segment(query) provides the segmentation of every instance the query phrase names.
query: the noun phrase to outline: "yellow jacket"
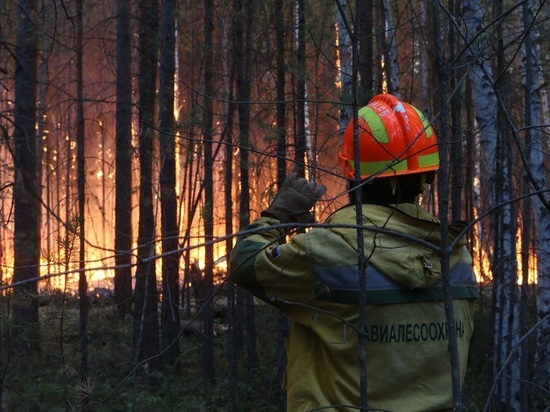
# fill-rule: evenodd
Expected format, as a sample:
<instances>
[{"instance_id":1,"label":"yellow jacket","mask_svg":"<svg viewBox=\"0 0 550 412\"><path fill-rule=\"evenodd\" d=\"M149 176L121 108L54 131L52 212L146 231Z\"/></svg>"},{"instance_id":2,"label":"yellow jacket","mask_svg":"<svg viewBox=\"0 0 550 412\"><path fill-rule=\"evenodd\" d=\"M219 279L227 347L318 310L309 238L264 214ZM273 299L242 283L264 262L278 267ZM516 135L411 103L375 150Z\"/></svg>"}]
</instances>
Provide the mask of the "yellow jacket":
<instances>
[{"instance_id":1,"label":"yellow jacket","mask_svg":"<svg viewBox=\"0 0 550 412\"><path fill-rule=\"evenodd\" d=\"M290 412L317 410L355 411L360 404L360 378L358 337L360 289L355 222L355 206L350 205L334 213L322 226L292 237L285 243L285 233L276 219L262 216L246 229L249 234L240 237L231 256L230 272L234 282L265 301L283 310L292 320L292 329L287 342L288 362L284 384ZM364 250L367 263L365 270L367 395L369 408L393 411L436 411L450 409L452 404L451 373L439 255L413 238L438 246L441 242L439 221L419 206L405 203L394 207L365 204L362 209L364 226L380 231L364 230ZM464 375L472 330L477 288L470 255L461 239L451 254L451 279L462 380ZM456 232L450 231L449 241L456 239ZM407 234L406 238L394 232Z\"/></svg>"}]
</instances>

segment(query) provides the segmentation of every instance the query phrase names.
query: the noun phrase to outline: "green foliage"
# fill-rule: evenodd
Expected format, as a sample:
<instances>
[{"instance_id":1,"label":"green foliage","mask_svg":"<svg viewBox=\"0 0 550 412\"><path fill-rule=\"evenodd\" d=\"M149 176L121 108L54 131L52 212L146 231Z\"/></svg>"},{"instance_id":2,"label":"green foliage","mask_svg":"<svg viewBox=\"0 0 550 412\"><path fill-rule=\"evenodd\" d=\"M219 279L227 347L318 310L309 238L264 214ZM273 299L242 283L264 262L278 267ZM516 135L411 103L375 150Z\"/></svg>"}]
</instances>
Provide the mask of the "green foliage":
<instances>
[{"instance_id":1,"label":"green foliage","mask_svg":"<svg viewBox=\"0 0 550 412\"><path fill-rule=\"evenodd\" d=\"M60 299L53 299L40 309L41 352L23 359L17 358L5 359L9 349L5 339L0 353L2 366L8 364L2 390L3 402L1 410L17 411L77 411L111 412L135 410L140 411L232 411L231 404L235 401L235 410L277 411L276 402L277 383L272 368L264 366L256 371L252 380L248 379L243 369L244 361L240 361L239 381L236 388L232 388L233 383L229 378L227 363L227 347L226 336L221 327L216 337L215 359L217 383L207 384L202 379L200 339L196 331L181 338L180 373L173 373L167 378L151 372L146 373L145 367L134 370L131 362L132 322L131 317L122 318L112 307L92 307L89 320L88 376L80 379L79 372L78 305L68 304ZM276 349L268 331L274 328L272 309L263 307L264 314L260 311L258 320L259 342L262 348L263 365L276 365Z\"/></svg>"},{"instance_id":2,"label":"green foliage","mask_svg":"<svg viewBox=\"0 0 550 412\"><path fill-rule=\"evenodd\" d=\"M491 367L490 356L492 352L492 341L491 310L488 303L484 302L478 305L476 315L474 322L474 332L472 336L469 354L468 367L465 378L463 393L464 411L474 411L483 410L487 397L490 386L492 372Z\"/></svg>"},{"instance_id":3,"label":"green foliage","mask_svg":"<svg viewBox=\"0 0 550 412\"><path fill-rule=\"evenodd\" d=\"M278 312L267 305L259 304L256 308L257 344L260 366L250 378L245 370L245 359L239 359L239 379L231 379L228 363L225 319L218 320L215 347L216 382L211 384L203 381L199 327L186 328L180 342L179 372L173 372L167 377L148 371L143 367L134 370L131 362L132 317L123 318L111 307L91 307L89 323L89 374L82 379L79 375L78 305L71 300L51 299L48 304L41 307L40 318L41 352L24 358L6 358L8 339L2 340L1 365L7 368L4 381L2 410L16 411L70 411L74 410L99 412L152 411L206 411L210 412L239 411L255 411L274 412L279 410L277 400L279 384L276 372L278 357L276 338ZM491 320L490 299L481 302L478 309L463 392L464 411L483 411L491 386Z\"/></svg>"}]
</instances>

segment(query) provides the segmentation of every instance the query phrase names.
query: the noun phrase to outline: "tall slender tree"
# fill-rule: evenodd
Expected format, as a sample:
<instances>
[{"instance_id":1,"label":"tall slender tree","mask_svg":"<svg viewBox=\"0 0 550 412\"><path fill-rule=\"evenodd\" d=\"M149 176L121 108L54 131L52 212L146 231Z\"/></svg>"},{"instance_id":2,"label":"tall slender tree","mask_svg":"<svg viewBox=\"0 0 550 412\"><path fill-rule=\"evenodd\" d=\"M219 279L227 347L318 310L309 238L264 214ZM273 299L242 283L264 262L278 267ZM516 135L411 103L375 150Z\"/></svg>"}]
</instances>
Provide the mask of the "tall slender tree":
<instances>
[{"instance_id":1,"label":"tall slender tree","mask_svg":"<svg viewBox=\"0 0 550 412\"><path fill-rule=\"evenodd\" d=\"M373 66L371 62L373 54L373 0L365 0L363 1L357 1L357 30L359 42L359 66L358 68L360 80L358 94L358 102L360 106L365 104L369 101L373 94Z\"/></svg>"},{"instance_id":2,"label":"tall slender tree","mask_svg":"<svg viewBox=\"0 0 550 412\"><path fill-rule=\"evenodd\" d=\"M491 262L493 277L493 353L494 361L493 365L494 385L497 402L510 405L516 402L518 383L517 377L516 357L509 361L509 356L518 337L513 333L517 320L516 279L515 238L512 205L508 202L511 196L508 141L503 137L508 134L503 122L504 110L494 110L500 107L493 79L492 69L486 59L481 59L482 55L490 50L489 45L481 41L475 41L484 29L483 23L485 16L483 7L477 0L470 0L463 3L463 15L468 35L466 39L470 46L468 55L470 59L469 72L473 84L474 102L477 116L479 140L481 148L480 168L488 195L487 208L499 206L491 215L489 231L493 240ZM503 70L506 65L501 47L499 69ZM504 90L499 90L501 97Z\"/></svg>"},{"instance_id":3,"label":"tall slender tree","mask_svg":"<svg viewBox=\"0 0 550 412\"><path fill-rule=\"evenodd\" d=\"M522 16L525 39L520 50L521 58L520 68L523 65L524 79L523 84L524 88L525 132L525 148L526 167L523 175L522 190L526 196L521 202L521 272L517 275L521 278L519 310L520 315L519 324L519 333L523 340L520 349L520 369L519 373L520 381L520 410L529 410L529 394L530 376L529 365L533 360L529 348L532 344L533 339L523 339L530 328L530 301L531 290L529 275L532 268L530 256L533 249L533 201L528 195L532 188L530 182L529 175L531 171L532 139L531 126L539 122L539 113L536 113L537 99L532 99L530 89L537 85L534 67L537 59L534 53L533 34L530 29L533 21L533 16L526 1L518 13ZM533 110L533 102L535 107L535 114Z\"/></svg>"},{"instance_id":4,"label":"tall slender tree","mask_svg":"<svg viewBox=\"0 0 550 412\"><path fill-rule=\"evenodd\" d=\"M178 240L179 233L177 221L175 148L174 91L175 59L175 32L176 2L172 0L163 0L161 10L160 44L161 48L160 65L160 82L159 95L160 99L159 119L160 141L160 160L161 223L162 245L162 290L163 294L161 318L161 335L162 362L164 367L170 367L177 366L176 362L179 354L179 264Z\"/></svg>"},{"instance_id":5,"label":"tall slender tree","mask_svg":"<svg viewBox=\"0 0 550 412\"><path fill-rule=\"evenodd\" d=\"M233 217L233 157L233 119L235 110L234 97L234 65L231 65L230 74L227 110L227 122L223 138L225 145L224 179L225 219L225 230L227 234L233 233L234 222ZM238 409L237 401L238 365L238 358L236 324L236 319L237 313L235 305L235 286L232 282L228 282L227 291L228 355L228 360L229 366L228 370L230 385L233 390L231 394L231 411L236 412ZM228 261L233 247L233 240L229 235L225 243L226 251L226 258Z\"/></svg>"},{"instance_id":6,"label":"tall slender tree","mask_svg":"<svg viewBox=\"0 0 550 412\"><path fill-rule=\"evenodd\" d=\"M351 38L353 35L353 31L350 20L347 13L348 7L348 0L338 0L337 20L339 68L339 77L341 86L341 94L340 98L342 105L340 110L339 125L342 134L352 116L351 100L352 88L352 57Z\"/></svg>"},{"instance_id":7,"label":"tall slender tree","mask_svg":"<svg viewBox=\"0 0 550 412\"><path fill-rule=\"evenodd\" d=\"M157 0L141 0L138 5L139 15L139 73L138 77L139 99L138 109L139 125L139 146L140 186L139 197L139 220L137 246L137 264L135 278L133 321L133 362L136 363L149 358L153 368L158 368L159 361L157 357L160 345L157 308L158 304L158 297L155 258L155 228L154 207L152 187L153 174L155 106L156 82L157 78L158 4Z\"/></svg>"},{"instance_id":8,"label":"tall slender tree","mask_svg":"<svg viewBox=\"0 0 550 412\"><path fill-rule=\"evenodd\" d=\"M532 1L526 1L522 5L523 26L525 37L523 58L525 70L524 92L525 104L525 141L527 168L525 176L526 184L529 188L538 193L532 198L534 218L534 242L537 259L537 280L536 284L537 314L536 320L539 325L537 331L536 359L533 377L535 383L547 388L550 381L550 230L550 208L548 200L548 187L546 177L547 166L545 166L544 155L543 128L538 126L544 123L542 111L543 102L542 97L544 81L541 60L541 36L536 19L539 10ZM529 258L525 257L523 263L523 268L527 272ZM527 290L528 279L524 277L523 282L525 295ZM525 206L531 206L530 198ZM524 346L524 350L528 352L528 347ZM530 231L523 229L528 235ZM522 394L528 390L523 389ZM526 256L530 251L525 251ZM524 369L529 369L527 364Z\"/></svg>"},{"instance_id":9,"label":"tall slender tree","mask_svg":"<svg viewBox=\"0 0 550 412\"><path fill-rule=\"evenodd\" d=\"M132 154L131 131L132 110L131 53L131 13L129 0L122 0L117 2L117 91L116 114L116 156L115 183L116 189L115 212L115 259L116 267L115 271L114 290L115 305L121 315L130 314L132 306L132 284L131 259L132 237Z\"/></svg>"},{"instance_id":10,"label":"tall slender tree","mask_svg":"<svg viewBox=\"0 0 550 412\"><path fill-rule=\"evenodd\" d=\"M246 103L251 100L251 84L250 80L252 73L252 64L255 2L254 0L247 0L244 9L245 15L244 50L244 66L240 72L242 77L238 80L237 93L241 111L239 111L239 132L243 133L244 141L249 143L245 147L250 148L250 131L251 127L250 116L250 105ZM258 366L258 357L256 343L256 317L255 312L254 299L252 295L248 293L245 296L246 320L246 341L247 369L250 379ZM250 217L250 206L248 203L246 216ZM245 163L247 169L251 166L248 160ZM247 173L247 180L249 175Z\"/></svg>"},{"instance_id":11,"label":"tall slender tree","mask_svg":"<svg viewBox=\"0 0 550 412\"><path fill-rule=\"evenodd\" d=\"M15 201L14 265L13 282L26 281L39 277L40 249L40 218L39 187L37 180L37 169L40 164L40 154L37 150L36 120L37 52L37 43L38 13L36 0L17 0L17 33L15 83L14 116L15 116L13 137L14 145L15 180L13 194ZM14 288L13 301L14 342L13 349L19 351L37 350L39 346L37 337L38 325L37 282L30 281Z\"/></svg>"},{"instance_id":12,"label":"tall slender tree","mask_svg":"<svg viewBox=\"0 0 550 412\"><path fill-rule=\"evenodd\" d=\"M277 99L276 106L276 116L277 120L276 124L277 142L277 181L279 185L283 182L287 174L286 167L286 151L287 147L286 140L286 111L285 80L286 76L285 51L285 34L286 28L284 18L284 11L285 9L283 0L275 0L274 5L274 18L276 41L276 77L277 81L276 86L276 95Z\"/></svg>"},{"instance_id":13,"label":"tall slender tree","mask_svg":"<svg viewBox=\"0 0 550 412\"><path fill-rule=\"evenodd\" d=\"M301 177L305 176L306 164L306 77L306 5L305 0L296 0L296 26L295 30L296 36L296 121L295 144L295 163L294 168Z\"/></svg>"},{"instance_id":14,"label":"tall slender tree","mask_svg":"<svg viewBox=\"0 0 550 412\"><path fill-rule=\"evenodd\" d=\"M384 33L381 35L384 40L383 46L384 48L384 66L385 78L387 85L387 92L388 92L400 97L399 74L399 65L397 52L396 35L396 31L390 4L389 0L381 0L381 6L382 20L384 24Z\"/></svg>"},{"instance_id":15,"label":"tall slender tree","mask_svg":"<svg viewBox=\"0 0 550 412\"><path fill-rule=\"evenodd\" d=\"M214 216L213 212L214 204L213 159L213 91L213 39L214 25L213 21L214 9L214 0L204 0L204 96L202 125L204 153L204 231L206 244L205 251L204 287L203 292L206 299L202 301L203 337L203 377L208 382L213 382L215 374L214 367L214 358L213 303L211 297L213 292L214 248L212 241L214 237Z\"/></svg>"},{"instance_id":16,"label":"tall slender tree","mask_svg":"<svg viewBox=\"0 0 550 412\"><path fill-rule=\"evenodd\" d=\"M86 166L85 157L85 126L84 109L83 76L83 0L78 0L76 3L77 8L76 19L77 28L76 49L76 72L77 100L76 104L77 110L77 171L78 215L79 257L79 278L78 282L79 300L79 329L80 351L80 361L79 376L82 381L85 379L88 371L88 332L89 308L88 285L85 268L86 268L86 238L85 223L86 195L85 188L86 184L85 171Z\"/></svg>"},{"instance_id":17,"label":"tall slender tree","mask_svg":"<svg viewBox=\"0 0 550 412\"><path fill-rule=\"evenodd\" d=\"M442 43L443 32L441 22L439 6L433 2L433 15L435 62L437 69L437 81L438 87L442 92L436 102L440 116L438 136L438 141L441 164L438 173L438 180L440 227L442 242L441 247L443 251L440 254L441 262L442 280L444 291L445 310L448 339L449 360L451 367L451 375L453 411L462 412L462 400L461 375L457 341L457 332L453 301L450 282L450 258L448 218L449 204L449 151L447 122L449 115L449 107L445 94L449 84L448 59L444 51Z\"/></svg>"},{"instance_id":18,"label":"tall slender tree","mask_svg":"<svg viewBox=\"0 0 550 412\"><path fill-rule=\"evenodd\" d=\"M512 202L516 192L513 181L513 136L515 132L509 120L508 109L514 98L510 89L510 82L505 81L509 75L506 69L509 63L506 55L505 44L499 35L497 54L496 70L499 74L499 80L494 84L499 104L496 111L497 119L497 149L495 161L496 186L500 189L495 192L498 207L492 215L493 230L496 235L493 242L493 258L491 264L493 279L493 310L494 322L493 326L494 346L493 356L495 361L493 366L494 384L497 389L497 401L519 411L520 405L520 357L517 353L519 339L519 305L518 270L516 238L518 232L516 216L517 210L517 202ZM499 2L498 6L494 10L495 17L501 14L503 4ZM496 32L502 32L502 26L499 21Z\"/></svg>"},{"instance_id":19,"label":"tall slender tree","mask_svg":"<svg viewBox=\"0 0 550 412\"><path fill-rule=\"evenodd\" d=\"M449 147L450 160L449 169L451 182L451 200L450 204L451 214L451 220L458 223L462 218L464 210L462 199L462 195L465 191L463 181L464 167L463 150L462 109L463 105L462 96L462 79L463 70L453 68L449 75L449 88L452 92L450 104L450 117L451 121L450 136L448 141ZM457 52L461 43L461 39L457 32L457 28L452 24L449 28L449 33L448 37L449 41L449 61L453 61L457 56ZM456 2L452 2L453 12L456 13L459 6Z\"/></svg>"},{"instance_id":20,"label":"tall slender tree","mask_svg":"<svg viewBox=\"0 0 550 412\"><path fill-rule=\"evenodd\" d=\"M250 222L250 106L247 102L251 99L251 85L250 81L251 69L252 24L253 20L254 0L246 1L243 8L243 0L234 0L233 4L234 22L234 58L237 76L236 81L236 92L239 130L238 134L239 150L240 191L239 208L239 224L240 228L247 226ZM244 326L246 332L244 336L246 349L247 369L250 378L257 365L256 335L255 328L254 301L252 296L238 288L237 293L237 305L242 319L246 320Z\"/></svg>"},{"instance_id":21,"label":"tall slender tree","mask_svg":"<svg viewBox=\"0 0 550 412\"><path fill-rule=\"evenodd\" d=\"M276 116L277 120L276 124L277 146L276 150L277 162L277 187L280 188L287 175L286 160L287 154L286 111L285 80L286 76L285 51L285 28L284 11L285 9L283 0L275 0L274 5L274 15L276 42L276 80L277 78L276 91L277 100L276 107ZM277 370L278 379L282 384L283 380L287 361L285 341L288 335L289 327L287 316L283 313L279 313L277 335L279 359ZM280 388L278 398L280 410L285 410L286 406L286 395Z\"/></svg>"}]
</instances>

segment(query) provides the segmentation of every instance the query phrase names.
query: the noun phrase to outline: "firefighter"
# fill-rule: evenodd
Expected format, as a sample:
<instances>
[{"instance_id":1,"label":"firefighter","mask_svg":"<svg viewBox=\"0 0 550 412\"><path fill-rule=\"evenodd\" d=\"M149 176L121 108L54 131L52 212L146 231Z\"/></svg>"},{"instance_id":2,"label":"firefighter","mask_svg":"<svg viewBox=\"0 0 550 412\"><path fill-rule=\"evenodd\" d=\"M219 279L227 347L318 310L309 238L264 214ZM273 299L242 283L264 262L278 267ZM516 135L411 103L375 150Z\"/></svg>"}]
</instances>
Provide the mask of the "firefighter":
<instances>
[{"instance_id":1,"label":"firefighter","mask_svg":"<svg viewBox=\"0 0 550 412\"><path fill-rule=\"evenodd\" d=\"M287 314L293 324L287 342L288 362L283 386L287 394L287 407L290 412L318 410L355 411L361 406L359 354L359 332L365 335L367 398L369 410L404 411L431 411L452 410L451 370L440 257L436 249L443 243L439 220L419 205L417 198L433 180L440 165L436 133L423 114L414 107L389 94L376 95L358 114L361 188L355 186L353 123L345 131L338 160L350 187L350 204L334 212L323 225L289 236L289 226L314 222L310 211L327 189L294 174L288 176L271 204L239 237L230 260L230 275L235 283ZM447 242L454 245L450 255L450 275L461 378L464 379L477 295L477 286L470 255L457 229L450 227ZM359 269L357 239L355 193L361 189L365 266ZM366 299L364 328L358 323L361 293ZM365 289L360 288L360 269L364 269Z\"/></svg>"}]
</instances>

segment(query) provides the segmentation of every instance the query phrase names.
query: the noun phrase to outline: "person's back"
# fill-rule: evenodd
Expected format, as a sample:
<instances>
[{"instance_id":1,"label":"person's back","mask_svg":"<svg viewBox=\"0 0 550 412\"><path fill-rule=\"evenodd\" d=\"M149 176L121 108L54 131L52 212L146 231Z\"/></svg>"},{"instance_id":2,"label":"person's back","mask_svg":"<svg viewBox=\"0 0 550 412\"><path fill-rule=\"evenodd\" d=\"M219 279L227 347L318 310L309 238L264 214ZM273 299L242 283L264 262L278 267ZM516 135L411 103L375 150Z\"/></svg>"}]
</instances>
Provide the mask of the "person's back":
<instances>
[{"instance_id":1,"label":"person's back","mask_svg":"<svg viewBox=\"0 0 550 412\"><path fill-rule=\"evenodd\" d=\"M358 410L360 404L359 334L363 332L366 342L367 399L369 408L396 411L425 411L451 409L452 402L450 354L438 249L442 243L440 225L436 218L414 203L425 182L433 179L433 168L418 174L378 178L360 188L363 200L362 209L365 265L364 269L365 289L361 288L358 256L355 202L333 213L322 226L294 236L285 243L286 232L279 223L308 221L307 212L324 191L321 187L291 175L272 204L253 224L254 234L240 238L231 257L230 270L234 281L260 298L280 308L292 319L292 329L287 343L288 361L285 382L289 411L306 411L325 408L342 411ZM472 333L477 285L471 266L471 258L457 232L451 230L446 245L457 241L450 257L450 272L461 375L465 373L469 341ZM365 324L360 326L359 312L361 292L366 299ZM346 153L341 153L341 160L346 163Z\"/></svg>"}]
</instances>

